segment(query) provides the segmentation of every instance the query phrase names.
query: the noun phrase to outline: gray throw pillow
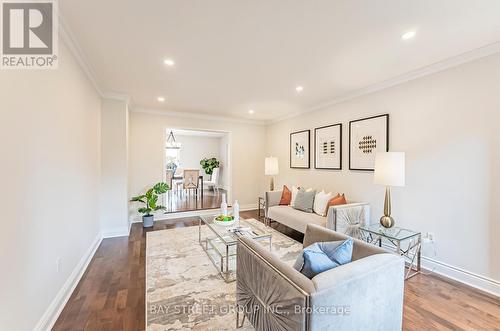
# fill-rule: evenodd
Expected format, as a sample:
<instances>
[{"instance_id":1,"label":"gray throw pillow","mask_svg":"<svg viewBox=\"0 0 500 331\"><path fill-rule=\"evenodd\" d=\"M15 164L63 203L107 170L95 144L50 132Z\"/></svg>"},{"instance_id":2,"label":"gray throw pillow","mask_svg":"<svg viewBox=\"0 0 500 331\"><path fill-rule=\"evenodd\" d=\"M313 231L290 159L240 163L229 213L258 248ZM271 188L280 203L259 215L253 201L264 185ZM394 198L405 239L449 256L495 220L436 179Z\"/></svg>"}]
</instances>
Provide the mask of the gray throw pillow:
<instances>
[{"instance_id":1,"label":"gray throw pillow","mask_svg":"<svg viewBox=\"0 0 500 331\"><path fill-rule=\"evenodd\" d=\"M297 194L296 198L292 207L295 209L310 213L314 212L313 211L314 199L316 194L315 190L307 192L303 189L301 189Z\"/></svg>"}]
</instances>

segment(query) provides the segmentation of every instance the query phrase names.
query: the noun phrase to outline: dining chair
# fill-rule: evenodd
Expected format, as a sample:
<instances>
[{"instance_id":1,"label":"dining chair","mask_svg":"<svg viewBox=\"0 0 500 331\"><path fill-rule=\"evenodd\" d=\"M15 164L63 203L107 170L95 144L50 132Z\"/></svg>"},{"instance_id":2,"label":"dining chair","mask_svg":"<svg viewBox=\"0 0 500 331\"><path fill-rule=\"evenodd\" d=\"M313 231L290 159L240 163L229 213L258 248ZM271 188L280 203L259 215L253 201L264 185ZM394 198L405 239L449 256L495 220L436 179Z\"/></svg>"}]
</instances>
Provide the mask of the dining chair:
<instances>
[{"instance_id":1,"label":"dining chair","mask_svg":"<svg viewBox=\"0 0 500 331\"><path fill-rule=\"evenodd\" d=\"M211 187L213 187L214 191L217 191L217 193L219 188L218 184L220 171L219 168L214 168L211 177L211 179L206 181L204 180L203 182L204 186Z\"/></svg>"},{"instance_id":2,"label":"dining chair","mask_svg":"<svg viewBox=\"0 0 500 331\"><path fill-rule=\"evenodd\" d=\"M183 184L183 180L181 179L173 179L173 186L177 192L180 192ZM181 177L182 179L183 175L184 169L179 167L175 170L174 177Z\"/></svg>"},{"instance_id":3,"label":"dining chair","mask_svg":"<svg viewBox=\"0 0 500 331\"><path fill-rule=\"evenodd\" d=\"M194 189L196 197L198 195L199 181L199 176L200 170L190 169L185 169L183 173L183 179L182 186L185 191L190 192Z\"/></svg>"},{"instance_id":4,"label":"dining chair","mask_svg":"<svg viewBox=\"0 0 500 331\"><path fill-rule=\"evenodd\" d=\"M165 181L169 187L169 190L167 191L167 195L168 203L170 206L172 202L172 196L174 180L173 181L174 174L174 170L170 169L167 169L166 172L166 179Z\"/></svg>"}]
</instances>

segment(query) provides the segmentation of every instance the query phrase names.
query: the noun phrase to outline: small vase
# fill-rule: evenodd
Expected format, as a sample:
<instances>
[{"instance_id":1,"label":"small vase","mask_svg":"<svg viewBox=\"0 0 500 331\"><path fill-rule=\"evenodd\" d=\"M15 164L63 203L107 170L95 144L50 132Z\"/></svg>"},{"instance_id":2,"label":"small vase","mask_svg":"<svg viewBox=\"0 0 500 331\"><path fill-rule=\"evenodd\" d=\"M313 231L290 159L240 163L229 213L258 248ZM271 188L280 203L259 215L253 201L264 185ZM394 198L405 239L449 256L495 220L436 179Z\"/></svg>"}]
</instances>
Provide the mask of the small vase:
<instances>
[{"instance_id":1,"label":"small vase","mask_svg":"<svg viewBox=\"0 0 500 331\"><path fill-rule=\"evenodd\" d=\"M224 194L222 194L221 212L221 215L227 216L228 214L228 208L226 200L226 195Z\"/></svg>"}]
</instances>

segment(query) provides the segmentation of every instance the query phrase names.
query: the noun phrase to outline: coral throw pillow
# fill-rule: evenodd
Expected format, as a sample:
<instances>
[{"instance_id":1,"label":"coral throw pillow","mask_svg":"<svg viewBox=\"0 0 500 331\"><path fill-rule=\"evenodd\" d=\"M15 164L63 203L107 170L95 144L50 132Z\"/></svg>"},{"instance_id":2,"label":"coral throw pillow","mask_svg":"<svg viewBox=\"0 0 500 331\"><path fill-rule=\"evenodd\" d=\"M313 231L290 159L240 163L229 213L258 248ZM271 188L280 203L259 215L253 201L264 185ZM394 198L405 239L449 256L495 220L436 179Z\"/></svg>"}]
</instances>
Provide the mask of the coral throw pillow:
<instances>
[{"instance_id":1,"label":"coral throw pillow","mask_svg":"<svg viewBox=\"0 0 500 331\"><path fill-rule=\"evenodd\" d=\"M279 205L290 205L292 197L292 193L285 184L283 187L283 189L281 199L279 203Z\"/></svg>"},{"instance_id":2,"label":"coral throw pillow","mask_svg":"<svg viewBox=\"0 0 500 331\"><path fill-rule=\"evenodd\" d=\"M336 194L338 195L334 197L328 201L325 211L325 215L326 214L328 213L328 209L332 206L341 205L347 204L347 202L344 194L340 195L341 194Z\"/></svg>"}]
</instances>

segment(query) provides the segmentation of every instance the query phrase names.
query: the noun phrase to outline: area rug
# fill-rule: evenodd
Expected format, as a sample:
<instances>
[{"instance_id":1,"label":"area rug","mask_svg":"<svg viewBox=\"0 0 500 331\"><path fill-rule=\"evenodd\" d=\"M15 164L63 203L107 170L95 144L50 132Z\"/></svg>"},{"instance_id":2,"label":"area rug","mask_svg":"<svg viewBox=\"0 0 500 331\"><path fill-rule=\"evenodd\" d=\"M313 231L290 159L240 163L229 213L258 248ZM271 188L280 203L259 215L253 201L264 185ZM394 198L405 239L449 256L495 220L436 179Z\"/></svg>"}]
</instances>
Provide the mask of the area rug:
<instances>
[{"instance_id":1,"label":"area rug","mask_svg":"<svg viewBox=\"0 0 500 331\"><path fill-rule=\"evenodd\" d=\"M235 301L236 282L227 283L223 280L218 271L198 242L198 226L177 228L146 233L146 318L147 330L151 331L166 330L234 330L236 326ZM272 251L288 264L292 265L302 248L301 244L275 230L266 227L259 221L253 219L247 220L257 226L266 229L272 233ZM254 330L247 321L243 330Z\"/></svg>"}]
</instances>

